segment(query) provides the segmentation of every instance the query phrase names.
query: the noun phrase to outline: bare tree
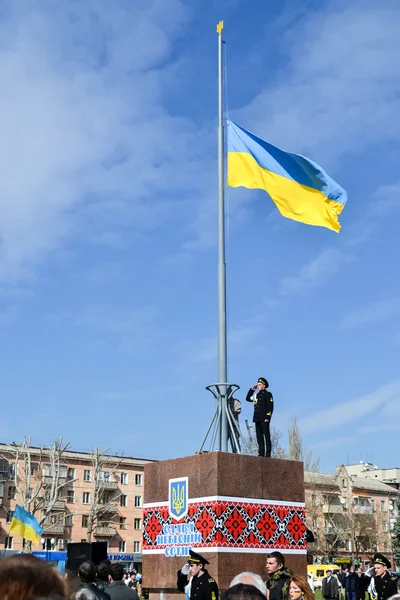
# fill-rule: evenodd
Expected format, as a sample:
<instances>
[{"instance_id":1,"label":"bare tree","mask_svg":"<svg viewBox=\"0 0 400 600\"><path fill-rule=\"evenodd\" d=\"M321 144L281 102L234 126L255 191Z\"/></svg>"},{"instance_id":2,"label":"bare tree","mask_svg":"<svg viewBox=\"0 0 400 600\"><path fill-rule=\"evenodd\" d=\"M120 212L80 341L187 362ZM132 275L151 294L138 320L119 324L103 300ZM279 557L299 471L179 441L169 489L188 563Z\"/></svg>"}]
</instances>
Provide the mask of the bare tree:
<instances>
[{"instance_id":1,"label":"bare tree","mask_svg":"<svg viewBox=\"0 0 400 600\"><path fill-rule=\"evenodd\" d=\"M289 452L287 458L293 460L302 461L304 464L304 470L311 472L318 472L320 460L319 458L315 459L311 450L305 447L304 446L296 418L293 419L288 429L288 440Z\"/></svg>"},{"instance_id":2,"label":"bare tree","mask_svg":"<svg viewBox=\"0 0 400 600\"><path fill-rule=\"evenodd\" d=\"M88 519L87 538L87 542L91 542L97 528L102 527L108 528L111 524L116 523L119 516L116 502L122 495L119 489L118 480L116 472L122 462L122 457L116 461L111 459L108 453L110 449L102 450L97 446L91 453L93 472L90 505L90 510Z\"/></svg>"},{"instance_id":3,"label":"bare tree","mask_svg":"<svg viewBox=\"0 0 400 600\"><path fill-rule=\"evenodd\" d=\"M64 523L65 513L54 513L56 503L60 501L61 492L65 486L71 482L61 470L66 469L62 464L63 455L71 443L63 443L62 437L50 446L39 448L31 447L31 438L24 438L22 443L7 445L1 458L8 463L10 477L13 481L19 504L26 510L35 516L42 527L44 533L57 523ZM32 550L32 543L28 540L24 540L24 552L29 554Z\"/></svg>"}]
</instances>

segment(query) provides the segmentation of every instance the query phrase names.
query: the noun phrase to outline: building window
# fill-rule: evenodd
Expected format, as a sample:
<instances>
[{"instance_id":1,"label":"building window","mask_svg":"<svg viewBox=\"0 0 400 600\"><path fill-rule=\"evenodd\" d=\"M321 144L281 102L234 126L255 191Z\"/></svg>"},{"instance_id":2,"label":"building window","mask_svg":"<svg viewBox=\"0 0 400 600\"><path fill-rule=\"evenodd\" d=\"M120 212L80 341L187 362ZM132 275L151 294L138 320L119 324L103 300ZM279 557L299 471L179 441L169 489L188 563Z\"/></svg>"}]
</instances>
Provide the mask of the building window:
<instances>
[{"instance_id":1,"label":"building window","mask_svg":"<svg viewBox=\"0 0 400 600\"><path fill-rule=\"evenodd\" d=\"M127 495L123 494L120 497L120 506L125 507L127 506Z\"/></svg>"},{"instance_id":2,"label":"building window","mask_svg":"<svg viewBox=\"0 0 400 600\"><path fill-rule=\"evenodd\" d=\"M119 525L120 529L127 529L127 518L125 517L120 517L119 521Z\"/></svg>"},{"instance_id":3,"label":"building window","mask_svg":"<svg viewBox=\"0 0 400 600\"><path fill-rule=\"evenodd\" d=\"M138 486L142 486L142 474L136 474L135 477L135 485Z\"/></svg>"},{"instance_id":4,"label":"building window","mask_svg":"<svg viewBox=\"0 0 400 600\"><path fill-rule=\"evenodd\" d=\"M342 486L343 488L347 488L347 481L346 479L342 479Z\"/></svg>"},{"instance_id":5,"label":"building window","mask_svg":"<svg viewBox=\"0 0 400 600\"><path fill-rule=\"evenodd\" d=\"M15 486L9 486L8 491L8 499L10 500L15 498L16 490Z\"/></svg>"},{"instance_id":6,"label":"building window","mask_svg":"<svg viewBox=\"0 0 400 600\"><path fill-rule=\"evenodd\" d=\"M85 539L81 539L81 543L87 543L87 540ZM98 541L100 541L99 539Z\"/></svg>"},{"instance_id":7,"label":"building window","mask_svg":"<svg viewBox=\"0 0 400 600\"><path fill-rule=\"evenodd\" d=\"M65 526L67 527L71 527L73 524L73 515L66 515L65 520Z\"/></svg>"},{"instance_id":8,"label":"building window","mask_svg":"<svg viewBox=\"0 0 400 600\"><path fill-rule=\"evenodd\" d=\"M13 538L9 536L8 535L5 539L5 549L13 550L12 549L13 545L12 542Z\"/></svg>"},{"instance_id":9,"label":"building window","mask_svg":"<svg viewBox=\"0 0 400 600\"><path fill-rule=\"evenodd\" d=\"M140 551L140 541L134 541L134 551L135 553L139 553Z\"/></svg>"},{"instance_id":10,"label":"building window","mask_svg":"<svg viewBox=\"0 0 400 600\"><path fill-rule=\"evenodd\" d=\"M142 497L140 496L135 496L135 507L141 507L142 505Z\"/></svg>"},{"instance_id":11,"label":"building window","mask_svg":"<svg viewBox=\"0 0 400 600\"><path fill-rule=\"evenodd\" d=\"M109 482L110 480L110 472L108 471L100 471L99 474L99 480L102 481Z\"/></svg>"},{"instance_id":12,"label":"building window","mask_svg":"<svg viewBox=\"0 0 400 600\"><path fill-rule=\"evenodd\" d=\"M76 475L76 473L75 468L68 468L67 473L67 479L70 481L75 479Z\"/></svg>"},{"instance_id":13,"label":"building window","mask_svg":"<svg viewBox=\"0 0 400 600\"><path fill-rule=\"evenodd\" d=\"M316 505L316 495L314 494L313 493L311 498L312 502L312 506L315 507Z\"/></svg>"},{"instance_id":14,"label":"building window","mask_svg":"<svg viewBox=\"0 0 400 600\"><path fill-rule=\"evenodd\" d=\"M314 531L317 529L317 519L314 515L314 517L312 517L312 527Z\"/></svg>"},{"instance_id":15,"label":"building window","mask_svg":"<svg viewBox=\"0 0 400 600\"><path fill-rule=\"evenodd\" d=\"M382 525L383 529L383 532L387 532L388 530L388 526L386 521L383 521Z\"/></svg>"},{"instance_id":16,"label":"building window","mask_svg":"<svg viewBox=\"0 0 400 600\"><path fill-rule=\"evenodd\" d=\"M82 515L82 526L83 528L87 528L89 523L89 515Z\"/></svg>"},{"instance_id":17,"label":"building window","mask_svg":"<svg viewBox=\"0 0 400 600\"><path fill-rule=\"evenodd\" d=\"M141 528L141 519L139 518L134 518L134 529L136 530L140 530Z\"/></svg>"},{"instance_id":18,"label":"building window","mask_svg":"<svg viewBox=\"0 0 400 600\"><path fill-rule=\"evenodd\" d=\"M122 540L119 543L119 552L125 552L126 550L126 541Z\"/></svg>"},{"instance_id":19,"label":"building window","mask_svg":"<svg viewBox=\"0 0 400 600\"><path fill-rule=\"evenodd\" d=\"M383 513L386 509L385 504L385 500L382 500L381 503L381 510Z\"/></svg>"},{"instance_id":20,"label":"building window","mask_svg":"<svg viewBox=\"0 0 400 600\"><path fill-rule=\"evenodd\" d=\"M90 469L85 469L84 472L84 478L83 478L85 482L90 482L91 480L91 473Z\"/></svg>"},{"instance_id":21,"label":"building window","mask_svg":"<svg viewBox=\"0 0 400 600\"><path fill-rule=\"evenodd\" d=\"M67 503L74 503L74 491L72 490L67 490Z\"/></svg>"},{"instance_id":22,"label":"building window","mask_svg":"<svg viewBox=\"0 0 400 600\"><path fill-rule=\"evenodd\" d=\"M104 505L105 505L109 504L110 500L110 494L107 492L103 492L102 496L101 494L100 503Z\"/></svg>"},{"instance_id":23,"label":"building window","mask_svg":"<svg viewBox=\"0 0 400 600\"><path fill-rule=\"evenodd\" d=\"M89 504L90 502L90 492L83 492L83 504Z\"/></svg>"},{"instance_id":24,"label":"building window","mask_svg":"<svg viewBox=\"0 0 400 600\"><path fill-rule=\"evenodd\" d=\"M375 499L373 499L371 500L372 512L376 512L376 503Z\"/></svg>"},{"instance_id":25,"label":"building window","mask_svg":"<svg viewBox=\"0 0 400 600\"><path fill-rule=\"evenodd\" d=\"M34 464L31 464L30 471L30 475L33 476L35 475L35 471L37 470L38 466L36 463L32 463Z\"/></svg>"},{"instance_id":26,"label":"building window","mask_svg":"<svg viewBox=\"0 0 400 600\"><path fill-rule=\"evenodd\" d=\"M121 484L128 484L128 473L121 473L120 478Z\"/></svg>"}]
</instances>

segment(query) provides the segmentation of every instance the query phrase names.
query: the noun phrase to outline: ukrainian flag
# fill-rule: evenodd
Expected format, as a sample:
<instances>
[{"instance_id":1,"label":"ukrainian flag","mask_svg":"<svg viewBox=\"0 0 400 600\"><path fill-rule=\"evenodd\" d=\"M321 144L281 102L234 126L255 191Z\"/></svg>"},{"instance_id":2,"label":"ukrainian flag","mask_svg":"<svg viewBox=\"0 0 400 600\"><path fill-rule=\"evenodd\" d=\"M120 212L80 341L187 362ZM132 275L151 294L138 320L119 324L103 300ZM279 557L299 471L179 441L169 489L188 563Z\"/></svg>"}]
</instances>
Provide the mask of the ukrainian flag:
<instances>
[{"instance_id":1,"label":"ukrainian flag","mask_svg":"<svg viewBox=\"0 0 400 600\"><path fill-rule=\"evenodd\" d=\"M326 174L323 169L311 160L299 155L288 153L259 138L232 122L228 120L228 186L235 187L241 186L266 190L283 216L306 224L326 227L339 233L341 227L338 218L347 200L347 192Z\"/></svg>"},{"instance_id":2,"label":"ukrainian flag","mask_svg":"<svg viewBox=\"0 0 400 600\"><path fill-rule=\"evenodd\" d=\"M43 530L35 516L18 505L16 505L10 527L10 532L20 536L25 539L29 540L36 544L38 544Z\"/></svg>"}]
</instances>

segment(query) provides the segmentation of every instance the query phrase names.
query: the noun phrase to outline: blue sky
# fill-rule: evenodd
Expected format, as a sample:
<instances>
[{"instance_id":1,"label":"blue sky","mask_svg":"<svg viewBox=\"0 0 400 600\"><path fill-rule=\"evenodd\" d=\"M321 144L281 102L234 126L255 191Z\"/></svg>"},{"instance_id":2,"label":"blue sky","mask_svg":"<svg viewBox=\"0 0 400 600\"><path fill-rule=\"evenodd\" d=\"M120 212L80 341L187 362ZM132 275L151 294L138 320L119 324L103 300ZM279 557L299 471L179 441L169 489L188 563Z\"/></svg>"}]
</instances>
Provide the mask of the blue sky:
<instances>
[{"instance_id":1,"label":"blue sky","mask_svg":"<svg viewBox=\"0 0 400 600\"><path fill-rule=\"evenodd\" d=\"M134 455L162 459L196 452L214 411L213 400L203 388L217 379L216 346L216 22L224 18L227 59L227 105L231 119L287 150L304 154L321 164L348 192L349 200L341 218L341 234L282 219L265 193L236 188L227 191L229 350L229 379L241 386L241 399L260 375L268 378L275 398L274 426L284 432L293 415L298 418L306 445L314 450L326 471L345 461L371 460L381 467L398 465L398 455L393 454L399 428L400 398L399 172L400 130L399 109L400 75L398 68L400 7L397 1L319 1L165 0L73 0L69 2L6 0L0 4L0 203L0 355L3 409L0 436L8 442L29 434L38 445L61 435L82 450L98 445ZM252 418L251 405L245 405L242 416Z\"/></svg>"}]
</instances>

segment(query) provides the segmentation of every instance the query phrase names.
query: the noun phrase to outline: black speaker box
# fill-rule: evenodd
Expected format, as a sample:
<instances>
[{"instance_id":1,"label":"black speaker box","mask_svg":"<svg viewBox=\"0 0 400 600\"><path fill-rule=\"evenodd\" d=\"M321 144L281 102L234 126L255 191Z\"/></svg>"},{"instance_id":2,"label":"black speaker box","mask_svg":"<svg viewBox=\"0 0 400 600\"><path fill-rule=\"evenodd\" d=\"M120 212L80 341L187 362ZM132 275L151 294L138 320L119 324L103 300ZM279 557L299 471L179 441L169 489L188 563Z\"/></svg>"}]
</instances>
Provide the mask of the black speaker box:
<instances>
[{"instance_id":1,"label":"black speaker box","mask_svg":"<svg viewBox=\"0 0 400 600\"><path fill-rule=\"evenodd\" d=\"M107 559L107 542L96 542L92 543L69 543L67 547L67 564L66 566L67 570L77 573L79 567L83 562L92 561L97 565L104 560Z\"/></svg>"}]
</instances>

